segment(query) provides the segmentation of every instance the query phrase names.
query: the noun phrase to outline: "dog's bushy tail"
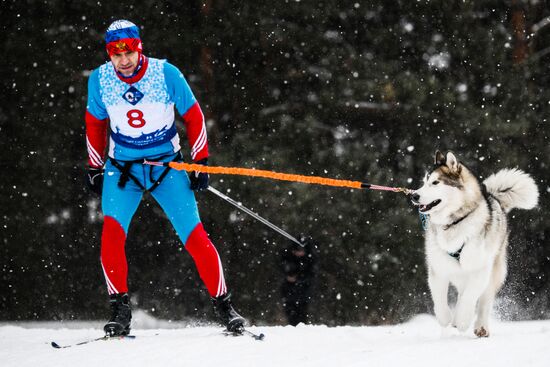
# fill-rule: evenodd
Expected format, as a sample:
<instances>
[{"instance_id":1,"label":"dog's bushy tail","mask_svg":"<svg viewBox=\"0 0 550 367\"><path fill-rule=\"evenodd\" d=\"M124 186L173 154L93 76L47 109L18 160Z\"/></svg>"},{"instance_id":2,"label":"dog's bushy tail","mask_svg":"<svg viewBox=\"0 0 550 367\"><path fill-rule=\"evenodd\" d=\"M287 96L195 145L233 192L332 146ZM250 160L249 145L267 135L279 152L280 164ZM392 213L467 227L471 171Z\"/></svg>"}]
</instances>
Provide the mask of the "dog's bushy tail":
<instances>
[{"instance_id":1,"label":"dog's bushy tail","mask_svg":"<svg viewBox=\"0 0 550 367\"><path fill-rule=\"evenodd\" d=\"M499 201L505 212L510 212L513 208L528 209L533 209L538 203L539 192L535 182L531 176L519 169L503 169L490 176L483 182L487 186L487 191Z\"/></svg>"}]
</instances>

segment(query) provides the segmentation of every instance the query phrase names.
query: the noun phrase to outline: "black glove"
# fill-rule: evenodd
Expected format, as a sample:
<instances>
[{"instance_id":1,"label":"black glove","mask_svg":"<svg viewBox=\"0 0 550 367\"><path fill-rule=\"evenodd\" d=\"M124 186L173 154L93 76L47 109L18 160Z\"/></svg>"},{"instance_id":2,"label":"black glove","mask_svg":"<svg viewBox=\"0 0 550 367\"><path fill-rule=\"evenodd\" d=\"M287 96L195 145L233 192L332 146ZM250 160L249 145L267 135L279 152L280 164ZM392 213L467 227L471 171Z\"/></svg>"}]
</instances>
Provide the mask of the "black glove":
<instances>
[{"instance_id":1,"label":"black glove","mask_svg":"<svg viewBox=\"0 0 550 367\"><path fill-rule=\"evenodd\" d=\"M101 196L102 192L103 184L103 180L104 170L101 168L97 168L89 167L86 178L86 182L89 189L96 194Z\"/></svg>"},{"instance_id":2,"label":"black glove","mask_svg":"<svg viewBox=\"0 0 550 367\"><path fill-rule=\"evenodd\" d=\"M191 182L190 188L194 191L199 191L208 189L208 184L209 176L207 173L193 171L188 174ZM209 159L205 158L201 160L194 163L199 164L207 166L208 164L208 160Z\"/></svg>"}]
</instances>

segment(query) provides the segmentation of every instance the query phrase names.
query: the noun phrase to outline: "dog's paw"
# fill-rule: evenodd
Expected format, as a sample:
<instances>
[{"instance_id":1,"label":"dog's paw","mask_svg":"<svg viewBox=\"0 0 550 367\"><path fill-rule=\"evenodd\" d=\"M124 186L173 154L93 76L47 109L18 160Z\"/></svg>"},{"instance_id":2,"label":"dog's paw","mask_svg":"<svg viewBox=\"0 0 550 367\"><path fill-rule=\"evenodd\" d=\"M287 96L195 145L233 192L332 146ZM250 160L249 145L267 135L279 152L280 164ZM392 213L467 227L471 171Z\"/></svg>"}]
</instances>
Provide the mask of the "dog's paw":
<instances>
[{"instance_id":1,"label":"dog's paw","mask_svg":"<svg viewBox=\"0 0 550 367\"><path fill-rule=\"evenodd\" d=\"M450 324L452 319L452 315L451 310L447 307L442 307L440 308L434 308L435 315L437 320L442 327L446 327Z\"/></svg>"},{"instance_id":2,"label":"dog's paw","mask_svg":"<svg viewBox=\"0 0 550 367\"><path fill-rule=\"evenodd\" d=\"M453 321L453 325L460 331L463 332L467 330L471 325L474 319L475 313L474 315L475 307L471 306L472 305L458 304L455 312L455 316Z\"/></svg>"},{"instance_id":3,"label":"dog's paw","mask_svg":"<svg viewBox=\"0 0 550 367\"><path fill-rule=\"evenodd\" d=\"M468 317L463 315L457 314L453 322L453 326L457 328L459 331L463 332L467 330L470 326L472 322L472 317Z\"/></svg>"},{"instance_id":4,"label":"dog's paw","mask_svg":"<svg viewBox=\"0 0 550 367\"><path fill-rule=\"evenodd\" d=\"M489 337L490 334L488 330L487 330L482 326L478 328L475 328L474 330L474 334L478 337L480 338L485 337Z\"/></svg>"}]
</instances>

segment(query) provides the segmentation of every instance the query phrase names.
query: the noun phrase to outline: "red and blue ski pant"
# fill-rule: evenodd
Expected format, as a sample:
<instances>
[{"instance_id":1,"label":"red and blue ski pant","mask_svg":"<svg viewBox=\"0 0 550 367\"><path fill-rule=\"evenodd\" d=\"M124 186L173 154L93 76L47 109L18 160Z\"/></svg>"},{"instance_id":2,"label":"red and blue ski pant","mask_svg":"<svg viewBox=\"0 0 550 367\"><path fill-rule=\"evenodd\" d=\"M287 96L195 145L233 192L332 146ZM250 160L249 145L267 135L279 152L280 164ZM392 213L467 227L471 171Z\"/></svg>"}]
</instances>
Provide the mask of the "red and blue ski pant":
<instances>
[{"instance_id":1,"label":"red and blue ski pant","mask_svg":"<svg viewBox=\"0 0 550 367\"><path fill-rule=\"evenodd\" d=\"M210 240L201 223L194 194L190 188L190 181L185 171L170 170L159 186L154 189L151 193L153 197L160 205L171 222L185 247L192 257L202 280L211 296L216 297L227 293L222 264L218 252ZM109 161L105 166L104 183L102 197L102 208L104 216L104 221L101 242L101 263L105 277L109 294L124 293L128 291L127 280L128 268L125 250L125 245L129 227L131 220L139 205L143 195L143 190L131 178L122 189L118 184L122 172ZM151 179L156 180L166 168L133 163L130 172L145 188L150 188L152 184Z\"/></svg>"}]
</instances>

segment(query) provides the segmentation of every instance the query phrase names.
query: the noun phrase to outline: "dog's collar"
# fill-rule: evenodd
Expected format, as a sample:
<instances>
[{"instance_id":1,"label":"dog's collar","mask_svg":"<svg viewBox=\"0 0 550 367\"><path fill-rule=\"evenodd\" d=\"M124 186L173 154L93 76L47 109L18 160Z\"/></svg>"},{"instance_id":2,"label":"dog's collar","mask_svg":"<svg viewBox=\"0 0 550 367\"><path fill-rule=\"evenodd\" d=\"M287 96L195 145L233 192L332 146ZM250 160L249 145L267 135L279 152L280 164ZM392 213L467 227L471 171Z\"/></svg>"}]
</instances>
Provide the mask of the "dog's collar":
<instances>
[{"instance_id":1,"label":"dog's collar","mask_svg":"<svg viewBox=\"0 0 550 367\"><path fill-rule=\"evenodd\" d=\"M481 183L480 186L481 191L482 195L486 202L489 210L489 215L492 215L492 205L489 199L489 197L492 195L488 192L485 184ZM456 225L465 219L471 214L479 208L479 204L478 206L469 212L464 216L443 227L444 230L447 230Z\"/></svg>"},{"instance_id":2,"label":"dog's collar","mask_svg":"<svg viewBox=\"0 0 550 367\"><path fill-rule=\"evenodd\" d=\"M490 215L492 211L491 208L492 208L491 203L489 199L490 194L487 191L485 184L481 184L481 188L482 194L489 208L489 211ZM464 216L456 220L450 224L445 226L444 225L444 230L448 230L448 229L464 220L466 218L476 210L480 207L478 206ZM461 261L460 260L461 253L465 245L465 243L456 251L451 253L447 252L449 256L454 257L457 261Z\"/></svg>"},{"instance_id":3,"label":"dog's collar","mask_svg":"<svg viewBox=\"0 0 550 367\"><path fill-rule=\"evenodd\" d=\"M477 206L476 208L469 212L464 216L447 225L446 225L442 228L445 230L447 230L456 225L465 219L477 209Z\"/></svg>"},{"instance_id":4,"label":"dog's collar","mask_svg":"<svg viewBox=\"0 0 550 367\"><path fill-rule=\"evenodd\" d=\"M465 245L464 243L457 251L452 253L448 252L448 255L454 258L458 261L460 261L460 259L461 253Z\"/></svg>"}]
</instances>

